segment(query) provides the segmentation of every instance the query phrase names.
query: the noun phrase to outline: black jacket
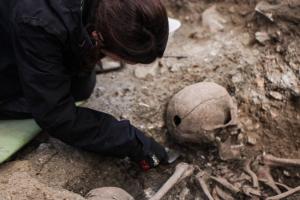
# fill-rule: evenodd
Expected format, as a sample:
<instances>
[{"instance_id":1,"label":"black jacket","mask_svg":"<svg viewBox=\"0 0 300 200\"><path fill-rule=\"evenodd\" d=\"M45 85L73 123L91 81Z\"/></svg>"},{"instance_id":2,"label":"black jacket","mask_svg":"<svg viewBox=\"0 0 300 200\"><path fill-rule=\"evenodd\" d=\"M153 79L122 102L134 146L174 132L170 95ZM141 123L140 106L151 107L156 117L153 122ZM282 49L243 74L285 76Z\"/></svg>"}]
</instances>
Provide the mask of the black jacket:
<instances>
[{"instance_id":1,"label":"black jacket","mask_svg":"<svg viewBox=\"0 0 300 200\"><path fill-rule=\"evenodd\" d=\"M76 107L74 98L70 92L71 78L80 72L80 64L88 49L93 46L82 21L81 0L0 0L0 102L20 97L25 97L28 107L34 118L41 127L53 136L59 138L65 142L90 151L99 152L111 155L136 157L148 152L153 139L145 137L143 133L134 127L127 121L119 121L107 114L89 109Z\"/></svg>"}]
</instances>

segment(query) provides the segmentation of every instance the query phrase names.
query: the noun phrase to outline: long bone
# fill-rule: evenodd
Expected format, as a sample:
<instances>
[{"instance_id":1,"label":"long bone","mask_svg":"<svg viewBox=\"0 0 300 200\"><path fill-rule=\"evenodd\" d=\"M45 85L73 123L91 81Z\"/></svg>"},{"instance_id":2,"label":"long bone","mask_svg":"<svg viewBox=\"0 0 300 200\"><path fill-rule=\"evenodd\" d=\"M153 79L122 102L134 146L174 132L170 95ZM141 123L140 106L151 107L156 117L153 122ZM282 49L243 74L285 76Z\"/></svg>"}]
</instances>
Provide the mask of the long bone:
<instances>
[{"instance_id":1,"label":"long bone","mask_svg":"<svg viewBox=\"0 0 300 200\"><path fill-rule=\"evenodd\" d=\"M292 189L286 192L279 194L275 196L266 198L266 200L278 200L283 199L289 196L298 192L300 192L300 186L297 187Z\"/></svg>"},{"instance_id":2,"label":"long bone","mask_svg":"<svg viewBox=\"0 0 300 200\"><path fill-rule=\"evenodd\" d=\"M282 183L276 182L274 182L276 185L281 187L288 191L288 190L292 189L292 188ZM269 185L269 181L265 179L259 179L259 181L265 184L265 185L271 187L269 188L273 188Z\"/></svg>"},{"instance_id":3,"label":"long bone","mask_svg":"<svg viewBox=\"0 0 300 200\"><path fill-rule=\"evenodd\" d=\"M159 190L156 194L149 199L150 200L159 200L171 189L178 183L182 181L184 179L192 175L194 171L195 167L186 163L180 163L176 166L175 171L173 174L167 181Z\"/></svg>"},{"instance_id":4,"label":"long bone","mask_svg":"<svg viewBox=\"0 0 300 200\"><path fill-rule=\"evenodd\" d=\"M272 176L270 171L271 171L269 166L267 165L260 165L257 172L259 180L263 179L264 181L265 179L265 184L269 186L271 188L278 194L282 193L281 192L281 191L277 186Z\"/></svg>"},{"instance_id":5,"label":"long bone","mask_svg":"<svg viewBox=\"0 0 300 200\"><path fill-rule=\"evenodd\" d=\"M211 176L210 178L213 180L217 183L224 187L234 194L238 194L240 191L241 193L240 189L230 183L225 179L224 178Z\"/></svg>"},{"instance_id":6,"label":"long bone","mask_svg":"<svg viewBox=\"0 0 300 200\"><path fill-rule=\"evenodd\" d=\"M265 155L263 155L262 159L264 164L269 166L273 166L290 167L300 167L300 159L288 159L280 158L267 154Z\"/></svg>"},{"instance_id":7,"label":"long bone","mask_svg":"<svg viewBox=\"0 0 300 200\"><path fill-rule=\"evenodd\" d=\"M220 187L216 186L215 189L216 192L219 197L225 200L234 200L234 197L233 197L228 193L222 190Z\"/></svg>"},{"instance_id":8,"label":"long bone","mask_svg":"<svg viewBox=\"0 0 300 200\"><path fill-rule=\"evenodd\" d=\"M246 160L244 166L244 170L247 174L251 176L253 184L254 189L255 188L259 188L259 184L257 176L251 169L251 162L253 162L249 159L250 160Z\"/></svg>"},{"instance_id":9,"label":"long bone","mask_svg":"<svg viewBox=\"0 0 300 200\"><path fill-rule=\"evenodd\" d=\"M214 199L209 190L209 188L207 184L207 180L209 179L209 175L204 171L200 171L196 176L196 178L204 193L209 200L214 200Z\"/></svg>"}]
</instances>

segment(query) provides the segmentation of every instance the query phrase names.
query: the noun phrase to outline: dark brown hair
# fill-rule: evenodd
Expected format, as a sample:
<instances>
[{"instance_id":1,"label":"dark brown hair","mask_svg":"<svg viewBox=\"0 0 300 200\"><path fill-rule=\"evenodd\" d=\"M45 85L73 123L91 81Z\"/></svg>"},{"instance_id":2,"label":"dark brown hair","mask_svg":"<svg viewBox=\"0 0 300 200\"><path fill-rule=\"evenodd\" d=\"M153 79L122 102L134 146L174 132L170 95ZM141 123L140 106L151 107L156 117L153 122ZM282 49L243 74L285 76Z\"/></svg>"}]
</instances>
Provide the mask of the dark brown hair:
<instances>
[{"instance_id":1,"label":"dark brown hair","mask_svg":"<svg viewBox=\"0 0 300 200\"><path fill-rule=\"evenodd\" d=\"M95 20L96 30L100 32L104 40L102 48L107 51L115 54L125 60L138 63L143 63L147 64L153 62L157 57L162 57L167 44L169 32L167 13L165 8L160 0L100 0L96 12L96 18Z\"/></svg>"}]
</instances>

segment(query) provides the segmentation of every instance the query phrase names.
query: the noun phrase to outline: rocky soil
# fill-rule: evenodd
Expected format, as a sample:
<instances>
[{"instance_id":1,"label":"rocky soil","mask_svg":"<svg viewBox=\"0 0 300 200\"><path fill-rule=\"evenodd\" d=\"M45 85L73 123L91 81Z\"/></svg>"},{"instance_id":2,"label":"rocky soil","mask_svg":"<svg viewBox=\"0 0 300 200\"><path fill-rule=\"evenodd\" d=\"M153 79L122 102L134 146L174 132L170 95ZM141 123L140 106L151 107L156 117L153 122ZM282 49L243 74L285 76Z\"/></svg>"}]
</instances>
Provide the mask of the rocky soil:
<instances>
[{"instance_id":1,"label":"rocky soil","mask_svg":"<svg viewBox=\"0 0 300 200\"><path fill-rule=\"evenodd\" d=\"M203 81L212 81L224 86L235 99L239 109L239 124L246 147L243 153L243 158L253 158L265 152L279 157L290 158L300 158L300 21L300 7L298 1L287 1L279 11L275 8L266 11L261 8L262 14L254 10L258 1L246 0L240 1L228 0L224 1L174 0L165 0L170 16L180 19L184 24L172 39L163 58L148 66L128 66L120 71L102 74L97 77L98 82L93 95L87 103L88 107L112 114L120 119L129 119L135 125L161 143L176 149L182 153L181 161L196 165L214 175L234 176L239 177L243 175L240 161L220 161L215 145L178 145L169 137L165 123L165 113L168 101L177 92L188 85ZM146 173L140 171L138 167L126 160L115 159L80 151L51 138L45 134L41 134L9 162L0 167L0 200L16 200L29 199L38 200L83 199L87 192L95 188L108 186L121 187L138 200L147 198L157 191L173 172L175 165L163 166ZM196 183L195 178L191 177L182 182L167 194L163 199L205 199L203 192ZM279 168L271 171L276 180L292 187L300 186L300 168ZM216 5L214 12L203 15L204 10L211 9ZM295 195L289 199L300 199ZM271 12L272 18L264 13ZM273 191L265 191L271 195ZM288 8L286 12L281 11Z\"/></svg>"}]
</instances>

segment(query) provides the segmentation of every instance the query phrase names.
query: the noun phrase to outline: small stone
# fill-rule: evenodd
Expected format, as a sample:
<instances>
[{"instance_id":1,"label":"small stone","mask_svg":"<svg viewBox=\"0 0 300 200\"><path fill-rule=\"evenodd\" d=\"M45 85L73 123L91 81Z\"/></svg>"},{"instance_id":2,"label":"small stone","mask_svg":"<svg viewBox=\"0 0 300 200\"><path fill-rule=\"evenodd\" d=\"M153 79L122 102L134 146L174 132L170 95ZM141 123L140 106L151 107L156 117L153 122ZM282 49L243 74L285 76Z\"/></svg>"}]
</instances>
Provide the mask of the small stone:
<instances>
[{"instance_id":1,"label":"small stone","mask_svg":"<svg viewBox=\"0 0 300 200\"><path fill-rule=\"evenodd\" d=\"M246 46L248 46L251 42L251 38L249 34L248 33L244 33L243 35L242 33L241 40L242 44Z\"/></svg>"},{"instance_id":2,"label":"small stone","mask_svg":"<svg viewBox=\"0 0 300 200\"><path fill-rule=\"evenodd\" d=\"M150 105L146 104L141 102L141 103L138 104L138 105L146 108L150 108Z\"/></svg>"},{"instance_id":3,"label":"small stone","mask_svg":"<svg viewBox=\"0 0 300 200\"><path fill-rule=\"evenodd\" d=\"M120 68L121 64L119 61L115 61L107 57L104 57L106 58L101 59L102 65L102 69L105 70L112 70Z\"/></svg>"},{"instance_id":4,"label":"small stone","mask_svg":"<svg viewBox=\"0 0 300 200\"><path fill-rule=\"evenodd\" d=\"M240 144L241 143L244 141L244 135L243 134L239 134L237 140Z\"/></svg>"},{"instance_id":5,"label":"small stone","mask_svg":"<svg viewBox=\"0 0 300 200\"><path fill-rule=\"evenodd\" d=\"M286 177L290 177L291 176L290 173L291 172L289 172L285 170L284 169L283 173Z\"/></svg>"},{"instance_id":6,"label":"small stone","mask_svg":"<svg viewBox=\"0 0 300 200\"><path fill-rule=\"evenodd\" d=\"M278 117L279 115L280 114L276 111L272 109L268 112L270 112L272 119L274 119Z\"/></svg>"},{"instance_id":7,"label":"small stone","mask_svg":"<svg viewBox=\"0 0 300 200\"><path fill-rule=\"evenodd\" d=\"M157 61L150 66L144 66L138 67L134 70L134 74L136 78L143 79L145 79L149 77L153 77L157 75L158 74L159 66L158 61Z\"/></svg>"},{"instance_id":8,"label":"small stone","mask_svg":"<svg viewBox=\"0 0 300 200\"><path fill-rule=\"evenodd\" d=\"M155 192L152 188L148 188L144 190L145 197L148 199L152 197L155 193Z\"/></svg>"},{"instance_id":9,"label":"small stone","mask_svg":"<svg viewBox=\"0 0 300 200\"><path fill-rule=\"evenodd\" d=\"M247 143L251 145L256 145L257 143L257 142L256 138L252 137L253 136L248 136L247 139Z\"/></svg>"},{"instance_id":10,"label":"small stone","mask_svg":"<svg viewBox=\"0 0 300 200\"><path fill-rule=\"evenodd\" d=\"M155 126L151 124L152 125L148 125L147 129L150 130L152 130L156 128Z\"/></svg>"},{"instance_id":11,"label":"small stone","mask_svg":"<svg viewBox=\"0 0 300 200\"><path fill-rule=\"evenodd\" d=\"M260 43L260 44L265 45L267 41L269 41L271 39L268 33L266 32L256 32L255 35L256 40Z\"/></svg>"},{"instance_id":12,"label":"small stone","mask_svg":"<svg viewBox=\"0 0 300 200\"><path fill-rule=\"evenodd\" d=\"M230 14L231 13L235 13L236 11L235 7L233 6L232 5L229 9Z\"/></svg>"},{"instance_id":13,"label":"small stone","mask_svg":"<svg viewBox=\"0 0 300 200\"><path fill-rule=\"evenodd\" d=\"M277 100L283 101L281 100L283 100L283 96L278 92L272 91L269 93L271 97Z\"/></svg>"},{"instance_id":14,"label":"small stone","mask_svg":"<svg viewBox=\"0 0 300 200\"><path fill-rule=\"evenodd\" d=\"M258 88L262 89L260 90L264 89L265 85L265 80L261 78L256 78L255 82Z\"/></svg>"},{"instance_id":15,"label":"small stone","mask_svg":"<svg viewBox=\"0 0 300 200\"><path fill-rule=\"evenodd\" d=\"M103 87L97 87L95 90L95 94L96 98L97 98L104 95L105 91L105 88Z\"/></svg>"},{"instance_id":16,"label":"small stone","mask_svg":"<svg viewBox=\"0 0 300 200\"><path fill-rule=\"evenodd\" d=\"M223 24L227 23L226 22L226 21L217 10L215 4L204 11L202 15L202 19L203 25L209 28L211 32L215 33L216 32L224 30L224 28L225 28Z\"/></svg>"}]
</instances>

